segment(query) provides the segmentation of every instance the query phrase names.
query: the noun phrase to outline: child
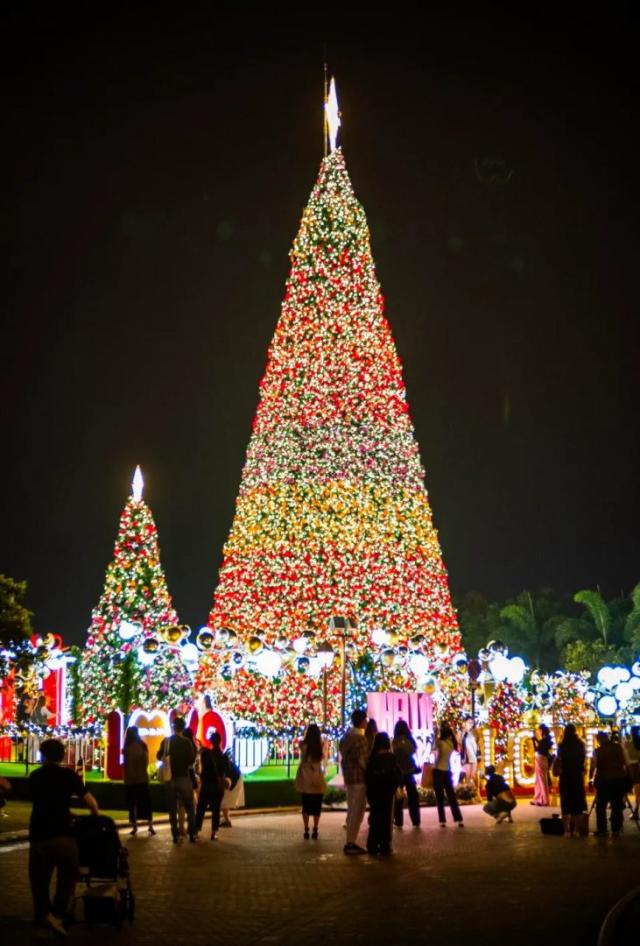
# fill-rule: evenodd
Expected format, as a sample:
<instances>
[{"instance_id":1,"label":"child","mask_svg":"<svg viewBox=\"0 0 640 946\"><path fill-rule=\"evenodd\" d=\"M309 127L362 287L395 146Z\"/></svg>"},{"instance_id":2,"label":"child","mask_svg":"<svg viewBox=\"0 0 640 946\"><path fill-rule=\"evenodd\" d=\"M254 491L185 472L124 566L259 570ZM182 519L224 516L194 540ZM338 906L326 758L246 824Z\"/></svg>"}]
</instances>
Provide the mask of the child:
<instances>
[{"instance_id":1,"label":"child","mask_svg":"<svg viewBox=\"0 0 640 946\"><path fill-rule=\"evenodd\" d=\"M365 774L366 792L370 808L369 827L367 850L369 854L386 856L392 854L391 843L393 804L397 789L402 785L402 774L392 751L389 736L384 731L376 734Z\"/></svg>"},{"instance_id":2,"label":"child","mask_svg":"<svg viewBox=\"0 0 640 946\"><path fill-rule=\"evenodd\" d=\"M511 812L516 806L516 801L510 788L502 775L497 774L494 766L488 766L484 772L487 779L486 787L487 801L483 808L484 812L494 817L496 823L500 823L506 819L509 823L513 822Z\"/></svg>"}]
</instances>

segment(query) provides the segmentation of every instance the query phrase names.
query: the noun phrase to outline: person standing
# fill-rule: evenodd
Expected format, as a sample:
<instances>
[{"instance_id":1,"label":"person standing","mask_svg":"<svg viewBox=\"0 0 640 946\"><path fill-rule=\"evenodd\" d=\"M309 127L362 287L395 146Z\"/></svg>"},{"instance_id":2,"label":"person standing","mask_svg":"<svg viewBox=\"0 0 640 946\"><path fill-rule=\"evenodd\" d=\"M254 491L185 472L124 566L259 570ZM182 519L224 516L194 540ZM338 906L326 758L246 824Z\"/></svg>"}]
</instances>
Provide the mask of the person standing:
<instances>
[{"instance_id":1,"label":"person standing","mask_svg":"<svg viewBox=\"0 0 640 946\"><path fill-rule=\"evenodd\" d=\"M171 779L165 783L173 843L178 844L180 839L178 821L178 804L181 800L187 815L188 823L189 840L192 844L196 839L195 817L193 795L193 787L190 772L196 757L196 750L193 742L184 737L185 723L183 717L175 717L172 723L173 736L164 738L155 758L162 762L168 758L171 771Z\"/></svg>"},{"instance_id":2,"label":"person standing","mask_svg":"<svg viewBox=\"0 0 640 946\"><path fill-rule=\"evenodd\" d=\"M464 732L462 738L462 751L461 755L462 766L465 776L465 783L472 786L476 795L478 792L478 770L479 748L475 733L475 723L472 716L467 716L464 721Z\"/></svg>"},{"instance_id":3,"label":"person standing","mask_svg":"<svg viewBox=\"0 0 640 946\"><path fill-rule=\"evenodd\" d=\"M633 820L637 821L639 817L640 797L640 725L633 725L630 729L630 733L625 743L624 748L629 774L633 788L635 801L635 806L631 816Z\"/></svg>"},{"instance_id":4,"label":"person standing","mask_svg":"<svg viewBox=\"0 0 640 946\"><path fill-rule=\"evenodd\" d=\"M533 739L535 757L534 764L535 772L534 795L531 805L539 806L549 806L549 759L552 747L551 735L546 725L540 724L536 729Z\"/></svg>"},{"instance_id":5,"label":"person standing","mask_svg":"<svg viewBox=\"0 0 640 946\"><path fill-rule=\"evenodd\" d=\"M394 800L397 791L403 782L403 775L395 753L391 748L391 743L387 733L379 732L375 737L371 753L367 763L365 775L366 794L370 810L367 850L369 854L386 856L391 854L392 816Z\"/></svg>"},{"instance_id":6,"label":"person standing","mask_svg":"<svg viewBox=\"0 0 640 946\"><path fill-rule=\"evenodd\" d=\"M402 775L402 786L406 792L410 820L414 827L419 827L421 822L419 795L416 787L415 776L419 771L415 759L417 746L405 720L399 720L394 727L394 736L392 744L392 750L399 768ZM394 823L399 828L403 827L403 815L404 801L403 797L397 797L394 806Z\"/></svg>"},{"instance_id":7,"label":"person standing","mask_svg":"<svg viewBox=\"0 0 640 946\"><path fill-rule=\"evenodd\" d=\"M596 737L598 745L591 760L590 776L593 781L596 791L596 836L607 836L607 807L610 806L610 820L612 835L620 835L623 824L624 799L626 794L627 766L623 750L619 742L614 742L606 732L599 732Z\"/></svg>"},{"instance_id":8,"label":"person standing","mask_svg":"<svg viewBox=\"0 0 640 946\"><path fill-rule=\"evenodd\" d=\"M153 820L148 771L149 761L149 752L146 744L139 735L138 727L132 726L127 728L123 750L124 768L124 781L129 813L129 821L132 828L130 835L135 837L138 827L138 821L147 822L149 835L155 835Z\"/></svg>"},{"instance_id":9,"label":"person standing","mask_svg":"<svg viewBox=\"0 0 640 946\"><path fill-rule=\"evenodd\" d=\"M570 723L565 726L562 740L558 747L556 759L553 764L554 774L559 776L559 786L561 806L565 837L572 837L578 828L578 819L582 818L587 812L587 803L584 783L586 754L585 746L582 740L578 737L575 725Z\"/></svg>"},{"instance_id":10,"label":"person standing","mask_svg":"<svg viewBox=\"0 0 640 946\"><path fill-rule=\"evenodd\" d=\"M221 805L221 813L220 828L231 828L232 824L230 814L231 810L244 807L245 802L244 783L242 773L240 769L232 757L228 749L226 754L229 760L228 769L230 781L230 787L225 790Z\"/></svg>"},{"instance_id":11,"label":"person standing","mask_svg":"<svg viewBox=\"0 0 640 946\"><path fill-rule=\"evenodd\" d=\"M378 732L378 729L376 721L374 718L369 718L366 725L365 732L365 737L367 741L369 752L371 752L375 738Z\"/></svg>"},{"instance_id":12,"label":"person standing","mask_svg":"<svg viewBox=\"0 0 640 946\"><path fill-rule=\"evenodd\" d=\"M446 796L454 822L458 824L459 829L464 827L463 817L454 790L450 765L452 754L458 750L458 743L451 727L446 723L441 726L439 737L436 741L436 758L433 770L433 786L436 798L439 821L441 827L446 827L446 818L444 801Z\"/></svg>"},{"instance_id":13,"label":"person standing","mask_svg":"<svg viewBox=\"0 0 640 946\"><path fill-rule=\"evenodd\" d=\"M302 796L302 814L304 829L304 839L309 840L309 818L313 817L312 839L317 840L323 797L326 790L324 767L325 748L321 736L319 728L316 724L309 724L305 736L300 746L300 761L296 775L294 786Z\"/></svg>"},{"instance_id":14,"label":"person standing","mask_svg":"<svg viewBox=\"0 0 640 946\"><path fill-rule=\"evenodd\" d=\"M193 765L189 767L189 777L192 783L194 812L196 809L198 797L200 755L199 757L200 743L195 737L192 728L188 726L184 729L183 736L193 744L196 755ZM185 837L187 833L185 829L187 820L185 807L180 800L178 806L178 819L179 833L181 837Z\"/></svg>"},{"instance_id":15,"label":"person standing","mask_svg":"<svg viewBox=\"0 0 640 946\"><path fill-rule=\"evenodd\" d=\"M483 807L483 811L494 818L496 823L500 823L506 819L510 823L514 822L511 813L516 808L516 800L510 787L502 775L497 773L494 765L486 767L485 773L487 778L486 791L487 802Z\"/></svg>"},{"instance_id":16,"label":"person standing","mask_svg":"<svg viewBox=\"0 0 640 946\"><path fill-rule=\"evenodd\" d=\"M200 749L200 773L201 781L196 813L196 828L199 833L202 829L207 806L211 811L211 841L217 840L220 823L220 809L225 789L231 786L230 769L230 759L221 749L221 737L219 731L214 731L210 738L211 748L204 747Z\"/></svg>"},{"instance_id":17,"label":"person standing","mask_svg":"<svg viewBox=\"0 0 640 946\"><path fill-rule=\"evenodd\" d=\"M366 808L366 796L365 773L369 752L365 732L367 717L363 710L354 710L351 716L352 726L339 743L341 758L341 764L347 796L347 835L343 853L350 855L366 854L366 850L357 844L357 839Z\"/></svg>"},{"instance_id":18,"label":"person standing","mask_svg":"<svg viewBox=\"0 0 640 946\"><path fill-rule=\"evenodd\" d=\"M39 747L43 764L29 776L29 789L33 804L29 830L29 875L36 925L43 930L51 930L61 935L66 935L63 918L69 910L79 872L79 858L78 847L72 831L71 799L75 797L81 798L94 816L99 814L97 802L76 772L62 765L65 751L63 743L55 739L45 739ZM51 902L49 887L54 870L57 871L55 896Z\"/></svg>"}]
</instances>

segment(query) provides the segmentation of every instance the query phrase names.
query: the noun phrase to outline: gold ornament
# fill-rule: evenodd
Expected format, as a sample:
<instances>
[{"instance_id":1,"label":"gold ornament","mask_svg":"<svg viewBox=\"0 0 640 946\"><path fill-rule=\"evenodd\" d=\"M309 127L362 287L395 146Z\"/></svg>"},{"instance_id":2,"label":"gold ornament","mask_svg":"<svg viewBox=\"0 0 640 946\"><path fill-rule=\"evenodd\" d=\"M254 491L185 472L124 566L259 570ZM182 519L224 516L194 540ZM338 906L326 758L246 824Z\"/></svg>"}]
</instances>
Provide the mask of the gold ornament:
<instances>
[{"instance_id":1,"label":"gold ornament","mask_svg":"<svg viewBox=\"0 0 640 946\"><path fill-rule=\"evenodd\" d=\"M168 625L163 628L161 632L163 639L168 643L172 645L177 645L183 636L183 629L177 625Z\"/></svg>"},{"instance_id":2,"label":"gold ornament","mask_svg":"<svg viewBox=\"0 0 640 946\"><path fill-rule=\"evenodd\" d=\"M431 695L435 692L436 686L435 680L432 678L427 678L424 685L424 692L429 695Z\"/></svg>"},{"instance_id":3,"label":"gold ornament","mask_svg":"<svg viewBox=\"0 0 640 946\"><path fill-rule=\"evenodd\" d=\"M159 641L154 637L149 637L144 640L142 646L142 650L147 654L154 654L158 652L160 645Z\"/></svg>"},{"instance_id":4,"label":"gold ornament","mask_svg":"<svg viewBox=\"0 0 640 946\"><path fill-rule=\"evenodd\" d=\"M393 666L395 659L395 655L393 649L384 649L381 654L381 661L384 667L389 667Z\"/></svg>"},{"instance_id":5,"label":"gold ornament","mask_svg":"<svg viewBox=\"0 0 640 946\"><path fill-rule=\"evenodd\" d=\"M255 635L249 638L247 642L247 648L250 653L255 655L261 652L263 648L263 642L261 638Z\"/></svg>"}]
</instances>

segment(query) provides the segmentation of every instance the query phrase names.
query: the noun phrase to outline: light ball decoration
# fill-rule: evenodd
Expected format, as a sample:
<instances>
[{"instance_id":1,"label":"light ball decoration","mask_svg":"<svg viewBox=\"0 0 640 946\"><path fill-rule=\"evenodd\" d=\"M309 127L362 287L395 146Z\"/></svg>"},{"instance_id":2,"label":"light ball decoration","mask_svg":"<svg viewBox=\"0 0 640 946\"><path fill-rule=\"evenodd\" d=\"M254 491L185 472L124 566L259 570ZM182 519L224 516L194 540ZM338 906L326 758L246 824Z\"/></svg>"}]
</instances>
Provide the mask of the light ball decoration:
<instances>
[{"instance_id":1,"label":"light ball decoration","mask_svg":"<svg viewBox=\"0 0 640 946\"><path fill-rule=\"evenodd\" d=\"M132 639L141 632L142 628L139 624L123 620L119 623L118 631L119 635L122 640L127 641Z\"/></svg>"},{"instance_id":2,"label":"light ball decoration","mask_svg":"<svg viewBox=\"0 0 640 946\"><path fill-rule=\"evenodd\" d=\"M386 636L386 640L387 644L391 647L395 647L398 643L400 638L398 632L393 630L387 632Z\"/></svg>"},{"instance_id":3,"label":"light ball decoration","mask_svg":"<svg viewBox=\"0 0 640 946\"><path fill-rule=\"evenodd\" d=\"M436 680L432 677L428 677L424 680L423 687L423 691L428 695L433 695L436 690Z\"/></svg>"},{"instance_id":4,"label":"light ball decoration","mask_svg":"<svg viewBox=\"0 0 640 946\"><path fill-rule=\"evenodd\" d=\"M524 660L518 656L508 659L509 668L508 666L507 678L508 682L516 685L521 683L526 672L526 665Z\"/></svg>"},{"instance_id":5,"label":"light ball decoration","mask_svg":"<svg viewBox=\"0 0 640 946\"><path fill-rule=\"evenodd\" d=\"M635 691L632 685L626 681L621 681L616 687L614 692L616 700L620 703L626 703L633 699Z\"/></svg>"},{"instance_id":6,"label":"light ball decoration","mask_svg":"<svg viewBox=\"0 0 640 946\"><path fill-rule=\"evenodd\" d=\"M184 636L184 631L182 627L174 624L175 625L168 625L162 628L161 635L165 642L173 646L177 645Z\"/></svg>"},{"instance_id":7,"label":"light ball decoration","mask_svg":"<svg viewBox=\"0 0 640 946\"><path fill-rule=\"evenodd\" d=\"M496 651L489 663L489 669L494 679L500 682L505 681L509 675L510 663L508 659L499 651Z\"/></svg>"},{"instance_id":8,"label":"light ball decoration","mask_svg":"<svg viewBox=\"0 0 640 946\"><path fill-rule=\"evenodd\" d=\"M244 665L245 657L241 650L232 650L229 656L229 662L232 667L238 668Z\"/></svg>"},{"instance_id":9,"label":"light ball decoration","mask_svg":"<svg viewBox=\"0 0 640 946\"><path fill-rule=\"evenodd\" d=\"M145 654L151 655L155 655L159 651L160 647L160 643L158 639L152 636L145 638L142 644L142 649Z\"/></svg>"},{"instance_id":10,"label":"light ball decoration","mask_svg":"<svg viewBox=\"0 0 640 946\"><path fill-rule=\"evenodd\" d=\"M255 661L256 667L260 673L267 677L272 678L278 676L282 667L282 658L278 653L269 650L263 649L258 655Z\"/></svg>"},{"instance_id":11,"label":"light ball decoration","mask_svg":"<svg viewBox=\"0 0 640 946\"><path fill-rule=\"evenodd\" d=\"M382 628L375 628L372 632L371 637L372 641L375 646L381 646L385 644L387 640L387 632Z\"/></svg>"},{"instance_id":12,"label":"light ball decoration","mask_svg":"<svg viewBox=\"0 0 640 946\"><path fill-rule=\"evenodd\" d=\"M614 696L606 695L599 698L597 704L597 710L600 716L605 717L611 717L615 715L618 706L617 701Z\"/></svg>"},{"instance_id":13,"label":"light ball decoration","mask_svg":"<svg viewBox=\"0 0 640 946\"><path fill-rule=\"evenodd\" d=\"M412 650L420 650L425 643L425 639L424 635L417 634L413 636L409 641L409 645Z\"/></svg>"},{"instance_id":14,"label":"light ball decoration","mask_svg":"<svg viewBox=\"0 0 640 946\"><path fill-rule=\"evenodd\" d=\"M499 640L495 640L487 643L487 648L490 652L494 654L498 654L502 655L506 657L508 654L508 647L503 641Z\"/></svg>"},{"instance_id":15,"label":"light ball decoration","mask_svg":"<svg viewBox=\"0 0 640 946\"><path fill-rule=\"evenodd\" d=\"M215 639L213 633L207 628L202 628L198 634L196 640L196 644L199 649L205 651L210 651L213 647Z\"/></svg>"},{"instance_id":16,"label":"light ball decoration","mask_svg":"<svg viewBox=\"0 0 640 946\"><path fill-rule=\"evenodd\" d=\"M380 656L380 660L383 666L389 668L393 666L395 659L395 654L392 649L386 648L388 649L383 650Z\"/></svg>"},{"instance_id":17,"label":"light ball decoration","mask_svg":"<svg viewBox=\"0 0 640 946\"><path fill-rule=\"evenodd\" d=\"M260 653L264 646L262 638L256 635L249 636L246 647L249 653L253 655L256 655Z\"/></svg>"},{"instance_id":18,"label":"light ball decoration","mask_svg":"<svg viewBox=\"0 0 640 946\"><path fill-rule=\"evenodd\" d=\"M189 667L197 666L199 662L199 653L195 644L191 643L184 643L180 650L180 655L184 663Z\"/></svg>"},{"instance_id":19,"label":"light ball decoration","mask_svg":"<svg viewBox=\"0 0 640 946\"><path fill-rule=\"evenodd\" d=\"M430 666L428 658L422 654L412 654L409 659L409 668L416 677L420 677L424 676L428 673Z\"/></svg>"}]
</instances>

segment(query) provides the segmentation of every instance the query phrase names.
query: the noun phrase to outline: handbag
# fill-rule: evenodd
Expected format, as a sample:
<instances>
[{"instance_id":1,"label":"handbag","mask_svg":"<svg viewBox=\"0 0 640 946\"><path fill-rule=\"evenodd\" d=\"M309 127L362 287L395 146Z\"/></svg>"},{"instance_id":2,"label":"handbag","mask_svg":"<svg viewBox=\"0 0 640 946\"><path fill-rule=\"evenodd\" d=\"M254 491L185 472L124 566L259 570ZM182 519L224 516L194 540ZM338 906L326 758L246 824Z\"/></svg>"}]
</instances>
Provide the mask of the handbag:
<instances>
[{"instance_id":1,"label":"handbag","mask_svg":"<svg viewBox=\"0 0 640 946\"><path fill-rule=\"evenodd\" d=\"M170 737L165 737L163 754L160 762L160 766L158 774L159 781L162 783L166 783L172 780L172 776L170 758Z\"/></svg>"},{"instance_id":2,"label":"handbag","mask_svg":"<svg viewBox=\"0 0 640 946\"><path fill-rule=\"evenodd\" d=\"M421 782L421 787L427 789L433 787L433 764L428 762L424 762L422 769Z\"/></svg>"}]
</instances>

